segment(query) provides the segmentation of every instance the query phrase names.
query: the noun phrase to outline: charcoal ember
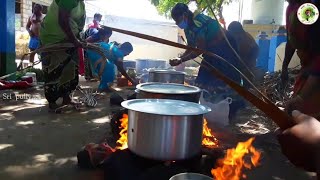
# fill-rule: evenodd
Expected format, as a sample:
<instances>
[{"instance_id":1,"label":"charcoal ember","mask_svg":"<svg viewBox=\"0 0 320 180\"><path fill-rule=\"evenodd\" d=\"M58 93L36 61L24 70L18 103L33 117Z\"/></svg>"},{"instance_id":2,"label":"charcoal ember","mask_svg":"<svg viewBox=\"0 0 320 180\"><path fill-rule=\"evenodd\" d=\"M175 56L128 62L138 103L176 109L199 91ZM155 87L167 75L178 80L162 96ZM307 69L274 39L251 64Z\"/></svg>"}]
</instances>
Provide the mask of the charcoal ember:
<instances>
[{"instance_id":1,"label":"charcoal ember","mask_svg":"<svg viewBox=\"0 0 320 180\"><path fill-rule=\"evenodd\" d=\"M121 129L122 131L121 127L121 123L120 119L122 119L123 115L124 114L128 114L128 110L126 109L122 109L120 110L119 110L113 113L112 116L110 124L111 128L112 134L115 140L117 140L120 138L120 134L119 136Z\"/></svg>"},{"instance_id":2,"label":"charcoal ember","mask_svg":"<svg viewBox=\"0 0 320 180\"><path fill-rule=\"evenodd\" d=\"M80 168L85 169L94 169L94 167L92 163L91 164L90 156L88 151L82 150L83 151L79 151L77 154L77 158L78 164L77 164Z\"/></svg>"},{"instance_id":3,"label":"charcoal ember","mask_svg":"<svg viewBox=\"0 0 320 180\"><path fill-rule=\"evenodd\" d=\"M125 101L125 99L124 99L119 95L116 93L112 93L112 95L110 97L110 104L112 105L116 105L120 106L123 101Z\"/></svg>"},{"instance_id":4,"label":"charcoal ember","mask_svg":"<svg viewBox=\"0 0 320 180\"><path fill-rule=\"evenodd\" d=\"M202 160L202 155L200 154L192 158L178 161L170 161L164 162L141 157L131 152L130 150L126 149L127 150L118 151L114 152L103 164L104 172L104 179L107 180L152 180L167 180L176 174L188 172L200 173L203 171ZM209 176L210 174L210 170L213 166L212 165L215 161L211 161L211 164L208 163L206 164L210 166L204 168L209 170ZM216 157L210 159L214 160Z\"/></svg>"},{"instance_id":5,"label":"charcoal ember","mask_svg":"<svg viewBox=\"0 0 320 180\"><path fill-rule=\"evenodd\" d=\"M127 149L126 150L118 151L114 152L103 164L104 172L104 179L107 180L141 180L140 177L148 168L156 166L160 164L160 163L161 162L143 158L136 155Z\"/></svg>"},{"instance_id":6,"label":"charcoal ember","mask_svg":"<svg viewBox=\"0 0 320 180\"><path fill-rule=\"evenodd\" d=\"M189 170L177 164L174 164L170 166L167 166L163 164L147 169L143 174L139 176L139 180L168 180L173 176L177 174L188 172L189 172Z\"/></svg>"},{"instance_id":7,"label":"charcoal ember","mask_svg":"<svg viewBox=\"0 0 320 180\"><path fill-rule=\"evenodd\" d=\"M81 168L86 169L91 169L99 167L102 162L106 159L113 153L113 149L106 143L94 144L96 143L90 143L88 144L82 148L82 150L77 153L78 166Z\"/></svg>"}]
</instances>

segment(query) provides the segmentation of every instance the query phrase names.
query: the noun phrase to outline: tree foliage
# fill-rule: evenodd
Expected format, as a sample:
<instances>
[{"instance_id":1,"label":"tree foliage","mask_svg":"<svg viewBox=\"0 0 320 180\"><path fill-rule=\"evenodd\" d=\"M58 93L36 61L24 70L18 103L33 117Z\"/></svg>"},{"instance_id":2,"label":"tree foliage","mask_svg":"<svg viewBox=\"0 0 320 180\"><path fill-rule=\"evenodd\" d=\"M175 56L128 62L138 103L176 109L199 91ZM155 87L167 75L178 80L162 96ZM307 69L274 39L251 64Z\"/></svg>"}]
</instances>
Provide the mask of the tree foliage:
<instances>
[{"instance_id":1,"label":"tree foliage","mask_svg":"<svg viewBox=\"0 0 320 180\"><path fill-rule=\"evenodd\" d=\"M196 2L198 10L203 11L201 12L206 12L211 16L213 16L212 12L211 12L209 7L211 7L213 10L215 14L219 16L219 18L223 18L222 12L223 8L223 5L226 5L234 1L238 1L236 0L150 0L150 1L157 9L160 14L170 18L170 12L174 5L178 3L183 3L188 4L193 1Z\"/></svg>"}]
</instances>

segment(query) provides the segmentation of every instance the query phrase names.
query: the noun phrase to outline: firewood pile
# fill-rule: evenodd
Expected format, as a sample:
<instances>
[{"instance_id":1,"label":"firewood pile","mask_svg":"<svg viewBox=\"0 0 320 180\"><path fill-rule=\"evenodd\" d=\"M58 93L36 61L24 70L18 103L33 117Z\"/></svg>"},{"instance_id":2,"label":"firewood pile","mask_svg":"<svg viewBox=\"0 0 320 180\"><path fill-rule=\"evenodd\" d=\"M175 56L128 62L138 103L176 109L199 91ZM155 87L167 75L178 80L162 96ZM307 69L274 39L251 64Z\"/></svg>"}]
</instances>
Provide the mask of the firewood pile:
<instances>
[{"instance_id":1,"label":"firewood pile","mask_svg":"<svg viewBox=\"0 0 320 180\"><path fill-rule=\"evenodd\" d=\"M293 93L293 88L295 80L295 78L298 74L300 70L294 69L289 69L289 79L287 84L283 85L281 81L281 71L273 73L274 74L267 73L265 74L263 82L258 86L258 89L264 94L274 103L278 106L280 107L284 107L284 103L290 99L292 97Z\"/></svg>"}]
</instances>

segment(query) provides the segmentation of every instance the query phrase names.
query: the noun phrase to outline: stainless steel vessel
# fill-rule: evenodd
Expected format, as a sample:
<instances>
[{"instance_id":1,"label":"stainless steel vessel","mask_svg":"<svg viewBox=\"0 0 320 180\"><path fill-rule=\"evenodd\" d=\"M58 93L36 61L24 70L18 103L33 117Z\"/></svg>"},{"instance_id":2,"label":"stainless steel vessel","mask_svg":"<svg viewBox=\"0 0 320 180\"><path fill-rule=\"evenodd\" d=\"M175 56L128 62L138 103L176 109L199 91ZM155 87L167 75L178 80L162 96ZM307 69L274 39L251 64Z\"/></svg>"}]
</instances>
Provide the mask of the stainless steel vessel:
<instances>
[{"instance_id":1,"label":"stainless steel vessel","mask_svg":"<svg viewBox=\"0 0 320 180\"><path fill-rule=\"evenodd\" d=\"M210 177L202 174L194 173L180 173L182 174L178 174L170 178L169 180L212 180L214 179Z\"/></svg>"},{"instance_id":2,"label":"stainless steel vessel","mask_svg":"<svg viewBox=\"0 0 320 180\"><path fill-rule=\"evenodd\" d=\"M145 83L137 85L137 91L136 89L138 99L169 99L180 100L198 103L201 95L201 89L197 87L193 86L179 84L169 83Z\"/></svg>"},{"instance_id":3,"label":"stainless steel vessel","mask_svg":"<svg viewBox=\"0 0 320 180\"><path fill-rule=\"evenodd\" d=\"M186 73L180 71L170 70L151 70L150 69L149 74L148 82L158 82L169 83L173 83L184 84L185 79L185 75Z\"/></svg>"},{"instance_id":4,"label":"stainless steel vessel","mask_svg":"<svg viewBox=\"0 0 320 180\"><path fill-rule=\"evenodd\" d=\"M128 117L129 115L128 126L128 146L130 150L136 154L146 158L165 161L172 160L180 160L190 158L200 153L202 141L203 121L203 115L211 111L211 109L202 105L195 103L183 101L163 99L136 99L134 100L124 101L121 105L129 110Z\"/></svg>"}]
</instances>

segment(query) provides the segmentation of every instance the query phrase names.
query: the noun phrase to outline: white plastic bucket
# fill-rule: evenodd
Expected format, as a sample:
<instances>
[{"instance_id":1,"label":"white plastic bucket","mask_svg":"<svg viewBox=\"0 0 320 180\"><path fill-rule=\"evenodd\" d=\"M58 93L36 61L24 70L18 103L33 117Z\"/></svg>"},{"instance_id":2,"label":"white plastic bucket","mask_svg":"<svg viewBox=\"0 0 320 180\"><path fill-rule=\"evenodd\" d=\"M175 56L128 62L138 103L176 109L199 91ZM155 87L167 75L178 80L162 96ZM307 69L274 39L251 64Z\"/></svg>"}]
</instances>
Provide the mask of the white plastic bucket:
<instances>
[{"instance_id":1,"label":"white plastic bucket","mask_svg":"<svg viewBox=\"0 0 320 180\"><path fill-rule=\"evenodd\" d=\"M28 72L24 75L28 77L32 77L32 85L37 85L37 82L36 73L32 72Z\"/></svg>"},{"instance_id":2,"label":"white plastic bucket","mask_svg":"<svg viewBox=\"0 0 320 180\"><path fill-rule=\"evenodd\" d=\"M204 115L204 116L207 120L209 123L213 123L218 126L223 127L229 125L229 117L230 105L232 102L232 98L228 97L225 99L215 104L206 101L203 97L203 93L205 92L209 93L207 91L203 90L200 99L200 104L210 107L212 111Z\"/></svg>"}]
</instances>

